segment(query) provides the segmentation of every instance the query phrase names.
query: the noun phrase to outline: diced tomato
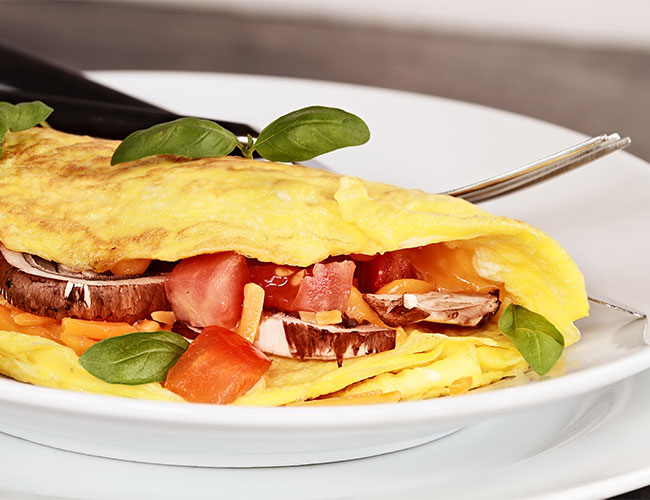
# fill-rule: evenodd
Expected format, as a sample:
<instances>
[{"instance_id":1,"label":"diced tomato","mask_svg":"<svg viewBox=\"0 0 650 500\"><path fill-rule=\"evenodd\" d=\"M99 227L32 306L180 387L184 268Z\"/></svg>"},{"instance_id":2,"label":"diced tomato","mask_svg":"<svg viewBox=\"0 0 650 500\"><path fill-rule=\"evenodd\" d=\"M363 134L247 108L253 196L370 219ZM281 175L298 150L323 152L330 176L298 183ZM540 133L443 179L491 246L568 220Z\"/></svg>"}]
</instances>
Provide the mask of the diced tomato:
<instances>
[{"instance_id":1,"label":"diced tomato","mask_svg":"<svg viewBox=\"0 0 650 500\"><path fill-rule=\"evenodd\" d=\"M359 288L363 293L373 293L388 283L400 279L405 279L416 278L416 272L411 263L409 256L408 250L398 250L379 255L369 261L359 263L357 273Z\"/></svg>"},{"instance_id":2,"label":"diced tomato","mask_svg":"<svg viewBox=\"0 0 650 500\"><path fill-rule=\"evenodd\" d=\"M251 265L251 280L262 287L265 292L264 307L269 308L274 308L287 311L309 311L316 312L321 311L338 310L345 312L352 285L355 267L355 263L350 260L343 260L316 264L307 269L269 264L263 264Z\"/></svg>"},{"instance_id":3,"label":"diced tomato","mask_svg":"<svg viewBox=\"0 0 650 500\"><path fill-rule=\"evenodd\" d=\"M314 265L311 273L307 273L301 282L298 291L291 307L295 311L311 311L315 312L322 311L338 310L344 312L346 311L354 276L355 264L351 259L337 262L319 263Z\"/></svg>"},{"instance_id":4,"label":"diced tomato","mask_svg":"<svg viewBox=\"0 0 650 500\"><path fill-rule=\"evenodd\" d=\"M235 328L241 315L244 285L251 280L245 257L233 252L222 253L203 255L182 260L173 270L165 281L165 290L173 311L177 320L195 326L203 326L216 325L231 329Z\"/></svg>"},{"instance_id":5,"label":"diced tomato","mask_svg":"<svg viewBox=\"0 0 650 500\"><path fill-rule=\"evenodd\" d=\"M297 293L301 278L295 275L302 270L298 267L280 266L273 264L260 263L250 265L251 281L262 287L265 293L264 298L264 307L285 310L290 310L292 304Z\"/></svg>"},{"instance_id":6,"label":"diced tomato","mask_svg":"<svg viewBox=\"0 0 650 500\"><path fill-rule=\"evenodd\" d=\"M206 327L191 343L186 351L168 373L165 387L189 401L201 403L224 404L231 403L254 386L270 366L271 362L262 352L238 334L217 326Z\"/></svg>"}]
</instances>

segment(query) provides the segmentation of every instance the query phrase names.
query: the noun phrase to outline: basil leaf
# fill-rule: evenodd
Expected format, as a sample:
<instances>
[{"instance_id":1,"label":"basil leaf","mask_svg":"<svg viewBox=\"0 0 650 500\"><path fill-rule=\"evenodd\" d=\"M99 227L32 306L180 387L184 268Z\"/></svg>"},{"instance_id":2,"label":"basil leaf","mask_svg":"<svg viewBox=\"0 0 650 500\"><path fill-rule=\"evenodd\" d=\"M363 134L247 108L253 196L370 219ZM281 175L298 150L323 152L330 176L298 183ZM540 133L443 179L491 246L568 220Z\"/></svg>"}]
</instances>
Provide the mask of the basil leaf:
<instances>
[{"instance_id":1,"label":"basil leaf","mask_svg":"<svg viewBox=\"0 0 650 500\"><path fill-rule=\"evenodd\" d=\"M503 334L512 341L515 346L534 371L540 375L547 373L555 364L560 357L564 347L564 339L561 333L543 316L529 310L523 306L511 304L503 313L498 323L498 327Z\"/></svg>"},{"instance_id":2,"label":"basil leaf","mask_svg":"<svg viewBox=\"0 0 650 500\"><path fill-rule=\"evenodd\" d=\"M111 383L133 385L164 381L170 368L174 365L189 346L189 342L183 336L167 331L137 332L105 339L88 348L79 358L80 364L89 372L96 377L106 382Z\"/></svg>"},{"instance_id":3,"label":"basil leaf","mask_svg":"<svg viewBox=\"0 0 650 500\"><path fill-rule=\"evenodd\" d=\"M6 102L0 102L0 118L7 126L9 130L16 132L26 130L44 121L52 113L53 109L40 101L35 101L31 102L25 102L14 105Z\"/></svg>"},{"instance_id":4,"label":"basil leaf","mask_svg":"<svg viewBox=\"0 0 650 500\"><path fill-rule=\"evenodd\" d=\"M8 131L12 131L16 132L26 130L44 121L52 113L53 109L40 101L19 103L15 105L7 102L0 102L0 157L2 154L1 146Z\"/></svg>"},{"instance_id":5,"label":"basil leaf","mask_svg":"<svg viewBox=\"0 0 650 500\"><path fill-rule=\"evenodd\" d=\"M212 121L195 118L181 118L173 121L155 125L147 129L134 132L127 137L116 149L111 160L111 165L140 159L145 157L165 154L183 156L191 158L202 158L224 156L233 151L240 143L234 134Z\"/></svg>"},{"instance_id":6,"label":"basil leaf","mask_svg":"<svg viewBox=\"0 0 650 500\"><path fill-rule=\"evenodd\" d=\"M366 143L370 137L369 129L362 119L341 109L318 106L311 106L287 114L275 120L262 130L252 149L268 160L288 162L309 160L319 155L344 147L360 145Z\"/></svg>"}]
</instances>

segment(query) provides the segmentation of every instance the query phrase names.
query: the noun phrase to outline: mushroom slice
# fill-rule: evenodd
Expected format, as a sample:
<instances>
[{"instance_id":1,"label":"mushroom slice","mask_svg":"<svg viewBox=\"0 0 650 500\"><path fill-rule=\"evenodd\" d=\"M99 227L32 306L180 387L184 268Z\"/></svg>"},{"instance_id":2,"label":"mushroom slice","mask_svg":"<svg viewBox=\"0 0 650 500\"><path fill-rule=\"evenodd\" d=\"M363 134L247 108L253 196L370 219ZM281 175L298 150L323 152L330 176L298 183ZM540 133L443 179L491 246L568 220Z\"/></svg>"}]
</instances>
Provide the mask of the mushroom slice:
<instances>
[{"instance_id":1,"label":"mushroom slice","mask_svg":"<svg viewBox=\"0 0 650 500\"><path fill-rule=\"evenodd\" d=\"M336 360L340 367L343 359L361 356L393 349L395 345L396 332L392 329L369 324L360 324L349 327L341 325L317 325L306 322L298 318L282 313L275 313L264 316L260 324L255 344L259 349L268 354L303 359Z\"/></svg>"},{"instance_id":2,"label":"mushroom slice","mask_svg":"<svg viewBox=\"0 0 650 500\"><path fill-rule=\"evenodd\" d=\"M0 294L7 302L21 310L37 315L60 319L67 317L89 320L120 321L131 323L147 317L154 311L171 309L165 294L164 287L165 274L125 278L93 273L73 273L54 263L26 254L10 251L0 243Z\"/></svg>"},{"instance_id":3,"label":"mushroom slice","mask_svg":"<svg viewBox=\"0 0 650 500\"><path fill-rule=\"evenodd\" d=\"M486 294L457 293L444 291L433 291L421 294L363 294L364 299L387 325L396 327L423 321L469 327L477 327L484 324L495 315L500 306L499 289Z\"/></svg>"}]
</instances>

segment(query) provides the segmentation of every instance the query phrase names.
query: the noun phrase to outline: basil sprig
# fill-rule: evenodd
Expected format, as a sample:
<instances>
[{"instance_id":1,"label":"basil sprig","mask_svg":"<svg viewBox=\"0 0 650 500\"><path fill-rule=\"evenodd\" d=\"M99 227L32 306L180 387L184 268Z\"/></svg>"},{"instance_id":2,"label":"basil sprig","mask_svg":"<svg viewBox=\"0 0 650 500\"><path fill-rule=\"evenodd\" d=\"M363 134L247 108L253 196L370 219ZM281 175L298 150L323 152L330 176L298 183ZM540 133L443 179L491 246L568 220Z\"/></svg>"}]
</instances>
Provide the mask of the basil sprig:
<instances>
[{"instance_id":1,"label":"basil sprig","mask_svg":"<svg viewBox=\"0 0 650 500\"><path fill-rule=\"evenodd\" d=\"M275 120L264 128L251 148L267 160L286 162L305 161L340 148L360 145L366 143L370 137L369 129L362 119L341 109L318 106L311 106L287 114Z\"/></svg>"},{"instance_id":2,"label":"basil sprig","mask_svg":"<svg viewBox=\"0 0 650 500\"><path fill-rule=\"evenodd\" d=\"M564 346L564 338L554 325L541 315L531 311L522 306L510 304L504 311L498 322L499 329L515 346L534 371L540 375L547 373L555 364L562 354Z\"/></svg>"},{"instance_id":3,"label":"basil sprig","mask_svg":"<svg viewBox=\"0 0 650 500\"><path fill-rule=\"evenodd\" d=\"M135 160L150 156L166 154L184 156L192 158L202 158L227 155L235 149L239 142L236 136L231 132L211 121L197 118L181 118L173 121L155 125L147 129L137 131L129 135L116 149L111 159L111 165Z\"/></svg>"},{"instance_id":4,"label":"basil sprig","mask_svg":"<svg viewBox=\"0 0 650 500\"><path fill-rule=\"evenodd\" d=\"M8 131L16 132L26 130L45 121L54 109L39 101L32 102L25 102L14 105L7 102L0 102L0 158L2 155L2 144Z\"/></svg>"},{"instance_id":5,"label":"basil sprig","mask_svg":"<svg viewBox=\"0 0 650 500\"><path fill-rule=\"evenodd\" d=\"M157 331L155 332L137 332L105 339L88 348L79 358L80 364L89 372L96 377L108 383L135 385L153 382L161 382L165 380L168 372L186 350L189 345L188 341L180 335L167 331Z\"/></svg>"},{"instance_id":6,"label":"basil sprig","mask_svg":"<svg viewBox=\"0 0 650 500\"><path fill-rule=\"evenodd\" d=\"M246 158L252 158L255 152L266 159L285 162L304 161L340 148L364 144L370 137L369 129L362 119L341 109L318 106L311 106L287 114L277 119L262 130L255 141L250 135L246 144L241 143L235 135L214 122L196 118L183 118L151 127L131 134L118 146L111 160L111 165L162 154L177 155L192 158L200 158L224 156L238 148Z\"/></svg>"}]
</instances>

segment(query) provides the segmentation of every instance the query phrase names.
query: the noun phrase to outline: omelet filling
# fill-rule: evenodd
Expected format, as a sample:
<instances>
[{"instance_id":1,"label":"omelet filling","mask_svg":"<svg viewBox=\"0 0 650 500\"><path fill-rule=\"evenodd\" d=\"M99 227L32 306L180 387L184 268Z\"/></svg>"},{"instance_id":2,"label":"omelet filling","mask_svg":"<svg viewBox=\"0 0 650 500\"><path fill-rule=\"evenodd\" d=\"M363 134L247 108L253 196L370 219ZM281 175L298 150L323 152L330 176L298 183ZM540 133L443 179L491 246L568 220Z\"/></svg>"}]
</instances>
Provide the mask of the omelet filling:
<instances>
[{"instance_id":1,"label":"omelet filling","mask_svg":"<svg viewBox=\"0 0 650 500\"><path fill-rule=\"evenodd\" d=\"M331 360L307 360L273 355L270 367L257 384L233 402L239 405L283 405L307 402L326 404L356 404L418 399L457 394L526 372L527 365L510 341L503 337L495 326L497 315L488 326L481 328L466 328L425 323L397 329L395 347L383 352L345 359L342 363ZM135 332L174 330L175 316L173 311L158 311L133 323L84 320L67 317L59 320L22 311L0 298L0 330L41 337L48 340L32 341L25 337L5 335L4 342L14 346L5 347L1 368L19 380L59 387L143 398L182 400L179 396L157 384L134 387L104 383L88 374L78 377L83 370L75 358L103 339ZM399 295L439 289L463 293L478 293L492 291L503 286L480 276L473 267L474 253L469 249L437 244L412 251L410 257L418 269L418 277L397 278L381 285L377 292ZM343 316L360 323L386 326L365 300L357 287L378 286L360 283L358 275L343 311L299 312L301 319L321 325L341 323ZM251 324L244 306L235 331L252 330L256 333L249 339L254 342L260 322L260 314ZM37 374L25 359L36 359L30 353L37 347L39 352L51 352L51 364L46 354L37 358L42 369L50 365L47 378ZM363 272L373 260L373 256L355 256ZM277 275L287 274L287 266L275 266ZM511 299L503 289L500 296L508 304ZM133 265L127 262L117 269L131 269ZM69 365L69 369L61 370L61 365ZM56 375L67 372L69 376Z\"/></svg>"}]
</instances>

